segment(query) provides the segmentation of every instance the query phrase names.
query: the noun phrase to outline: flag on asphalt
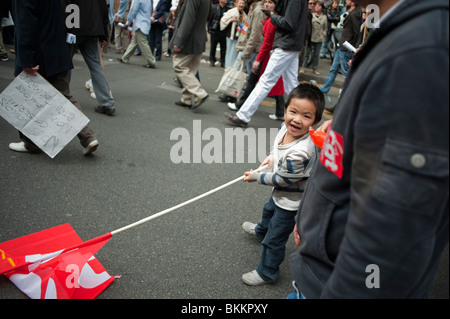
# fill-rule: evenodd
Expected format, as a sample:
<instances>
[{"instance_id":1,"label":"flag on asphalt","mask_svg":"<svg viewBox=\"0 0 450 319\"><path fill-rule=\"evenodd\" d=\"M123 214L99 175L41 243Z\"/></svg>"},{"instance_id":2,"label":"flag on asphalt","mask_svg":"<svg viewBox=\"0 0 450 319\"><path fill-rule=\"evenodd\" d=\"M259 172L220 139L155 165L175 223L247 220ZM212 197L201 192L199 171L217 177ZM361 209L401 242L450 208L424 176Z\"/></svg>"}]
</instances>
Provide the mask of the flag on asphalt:
<instances>
[{"instance_id":1,"label":"flag on asphalt","mask_svg":"<svg viewBox=\"0 0 450 319\"><path fill-rule=\"evenodd\" d=\"M94 255L111 237L111 233L83 242L77 234L69 224L65 224L56 227L8 241L0 244L0 274L4 274L23 292L32 299L91 299L96 297L113 282L114 278L106 272L104 268Z\"/></svg>"}]
</instances>

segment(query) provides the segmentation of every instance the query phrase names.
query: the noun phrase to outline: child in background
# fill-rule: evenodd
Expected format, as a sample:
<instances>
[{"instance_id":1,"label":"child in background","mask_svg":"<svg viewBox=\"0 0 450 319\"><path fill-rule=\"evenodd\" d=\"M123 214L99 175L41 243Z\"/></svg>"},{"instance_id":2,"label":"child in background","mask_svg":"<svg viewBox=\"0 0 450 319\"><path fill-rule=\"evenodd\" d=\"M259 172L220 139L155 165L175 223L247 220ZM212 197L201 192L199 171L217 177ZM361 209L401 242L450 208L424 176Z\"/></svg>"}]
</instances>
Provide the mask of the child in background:
<instances>
[{"instance_id":1,"label":"child in background","mask_svg":"<svg viewBox=\"0 0 450 319\"><path fill-rule=\"evenodd\" d=\"M274 282L279 274L279 267L285 256L285 245L295 226L294 218L297 212L307 180L318 156L318 152L309 135L309 128L318 124L321 120L325 105L324 94L313 84L302 83L291 92L285 107L285 121L275 140L272 152L264 161L261 166L267 165L272 171L266 173L249 171L245 173L245 182L256 182L273 187L273 192L269 202L263 207L262 220L257 224L244 222L242 226L245 232L262 240L261 245L261 257L257 269L242 275L243 282L249 285L259 285Z\"/></svg>"}]
</instances>

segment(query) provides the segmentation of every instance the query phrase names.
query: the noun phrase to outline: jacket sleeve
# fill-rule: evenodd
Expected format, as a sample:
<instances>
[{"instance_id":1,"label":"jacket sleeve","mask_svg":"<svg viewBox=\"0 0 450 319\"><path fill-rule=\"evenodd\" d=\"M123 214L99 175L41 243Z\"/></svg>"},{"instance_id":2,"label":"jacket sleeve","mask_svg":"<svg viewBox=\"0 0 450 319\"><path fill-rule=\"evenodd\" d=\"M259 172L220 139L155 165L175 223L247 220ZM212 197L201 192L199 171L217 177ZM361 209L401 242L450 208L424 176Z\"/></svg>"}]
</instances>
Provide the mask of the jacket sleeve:
<instances>
[{"instance_id":1,"label":"jacket sleeve","mask_svg":"<svg viewBox=\"0 0 450 319\"><path fill-rule=\"evenodd\" d=\"M271 23L282 31L289 33L301 27L299 24L300 22L299 16L301 16L302 9L301 5L302 1L288 1L286 9L284 16L277 15L275 14L271 16Z\"/></svg>"},{"instance_id":2,"label":"jacket sleeve","mask_svg":"<svg viewBox=\"0 0 450 319\"><path fill-rule=\"evenodd\" d=\"M127 9L130 0L120 0L120 3L119 8L116 14L120 19L123 19Z\"/></svg>"},{"instance_id":3,"label":"jacket sleeve","mask_svg":"<svg viewBox=\"0 0 450 319\"><path fill-rule=\"evenodd\" d=\"M102 41L107 41L109 25L109 20L108 7L105 1L103 0L98 0L99 2L99 4L101 15L103 19L103 23L104 35L99 38Z\"/></svg>"},{"instance_id":4,"label":"jacket sleeve","mask_svg":"<svg viewBox=\"0 0 450 319\"><path fill-rule=\"evenodd\" d=\"M17 52L21 68L30 68L35 67L36 62L38 59L37 55L39 52L38 36L40 28L38 24L39 18L37 15L39 5L38 1L28 0L21 1L15 1L14 13L16 21L15 27L18 40L16 44L18 48Z\"/></svg>"},{"instance_id":5,"label":"jacket sleeve","mask_svg":"<svg viewBox=\"0 0 450 319\"><path fill-rule=\"evenodd\" d=\"M184 1L182 5L183 5L184 9L182 17L180 15L182 11L180 13L177 17L177 19L181 19L181 21L177 28L177 32L174 36L173 43L175 45L182 50L184 48L186 39L189 38L194 26L196 19L196 9L194 1Z\"/></svg>"},{"instance_id":6,"label":"jacket sleeve","mask_svg":"<svg viewBox=\"0 0 450 319\"><path fill-rule=\"evenodd\" d=\"M156 21L158 19L167 12L168 12L170 8L170 4L169 0L161 0L158 4L156 10L156 12L153 16L153 17Z\"/></svg>"},{"instance_id":7,"label":"jacket sleeve","mask_svg":"<svg viewBox=\"0 0 450 319\"><path fill-rule=\"evenodd\" d=\"M309 173L307 169L310 162L311 154L307 154L306 152L290 152L286 157L277 171L270 173L253 173L253 181L257 181L259 184L271 186L276 187L285 188L309 177Z\"/></svg>"},{"instance_id":8,"label":"jacket sleeve","mask_svg":"<svg viewBox=\"0 0 450 319\"><path fill-rule=\"evenodd\" d=\"M127 25L130 25L135 19L139 10L140 0L133 0L130 8L128 16Z\"/></svg>"}]
</instances>

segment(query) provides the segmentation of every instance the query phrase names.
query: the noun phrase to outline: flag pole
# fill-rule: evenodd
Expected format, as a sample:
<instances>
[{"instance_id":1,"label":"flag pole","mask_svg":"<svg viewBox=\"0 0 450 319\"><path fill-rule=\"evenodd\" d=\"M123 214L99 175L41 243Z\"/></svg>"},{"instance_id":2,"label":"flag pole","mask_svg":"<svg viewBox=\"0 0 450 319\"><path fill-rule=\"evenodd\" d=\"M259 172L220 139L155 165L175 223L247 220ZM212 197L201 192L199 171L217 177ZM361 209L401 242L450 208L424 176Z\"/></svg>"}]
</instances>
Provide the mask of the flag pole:
<instances>
[{"instance_id":1,"label":"flag pole","mask_svg":"<svg viewBox=\"0 0 450 319\"><path fill-rule=\"evenodd\" d=\"M148 222L162 216L181 208L200 200L213 194L217 192L243 180L244 176L235 179L214 189L207 192L189 200L155 214L131 224L111 232L112 237L113 236L120 233ZM266 165L261 167L253 172L258 172L268 167Z\"/></svg>"}]
</instances>

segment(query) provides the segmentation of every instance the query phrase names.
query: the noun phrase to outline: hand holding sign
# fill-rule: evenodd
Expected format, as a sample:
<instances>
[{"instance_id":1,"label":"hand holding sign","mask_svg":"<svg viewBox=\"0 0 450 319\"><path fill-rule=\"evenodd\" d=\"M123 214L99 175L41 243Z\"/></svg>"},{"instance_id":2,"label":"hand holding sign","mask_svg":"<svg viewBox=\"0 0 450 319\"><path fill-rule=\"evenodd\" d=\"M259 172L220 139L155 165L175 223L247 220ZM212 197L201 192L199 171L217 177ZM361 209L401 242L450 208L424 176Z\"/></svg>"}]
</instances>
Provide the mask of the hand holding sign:
<instances>
[{"instance_id":1,"label":"hand holding sign","mask_svg":"<svg viewBox=\"0 0 450 319\"><path fill-rule=\"evenodd\" d=\"M57 90L42 77L38 74L35 76L31 75L24 71L0 94L0 115L7 121L26 136L43 151L53 158L89 123L89 119Z\"/></svg>"}]
</instances>

